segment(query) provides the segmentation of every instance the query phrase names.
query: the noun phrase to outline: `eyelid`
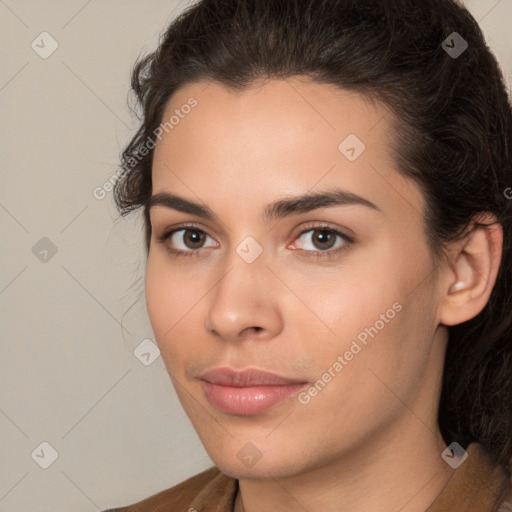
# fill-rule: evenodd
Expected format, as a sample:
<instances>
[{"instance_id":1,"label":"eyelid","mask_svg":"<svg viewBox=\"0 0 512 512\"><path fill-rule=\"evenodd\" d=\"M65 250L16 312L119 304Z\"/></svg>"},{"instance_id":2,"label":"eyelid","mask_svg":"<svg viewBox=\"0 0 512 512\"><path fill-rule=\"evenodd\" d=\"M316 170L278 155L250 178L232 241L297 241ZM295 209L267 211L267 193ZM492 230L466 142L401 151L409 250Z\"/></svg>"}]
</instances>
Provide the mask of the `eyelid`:
<instances>
[{"instance_id":1,"label":"eyelid","mask_svg":"<svg viewBox=\"0 0 512 512\"><path fill-rule=\"evenodd\" d=\"M339 226L323 221L311 221L301 225L297 229L297 235L294 235L294 240L302 235L307 232L315 230L322 230L331 231L343 237L348 241L353 242L354 240L353 236L354 232L347 228L343 228ZM349 231L351 234L346 233L345 231Z\"/></svg>"},{"instance_id":2,"label":"eyelid","mask_svg":"<svg viewBox=\"0 0 512 512\"><path fill-rule=\"evenodd\" d=\"M179 230L184 229L195 229L199 231L203 231L204 233L209 234L207 228L197 223L193 222L182 222L164 229L160 238L168 236L172 233Z\"/></svg>"}]
</instances>

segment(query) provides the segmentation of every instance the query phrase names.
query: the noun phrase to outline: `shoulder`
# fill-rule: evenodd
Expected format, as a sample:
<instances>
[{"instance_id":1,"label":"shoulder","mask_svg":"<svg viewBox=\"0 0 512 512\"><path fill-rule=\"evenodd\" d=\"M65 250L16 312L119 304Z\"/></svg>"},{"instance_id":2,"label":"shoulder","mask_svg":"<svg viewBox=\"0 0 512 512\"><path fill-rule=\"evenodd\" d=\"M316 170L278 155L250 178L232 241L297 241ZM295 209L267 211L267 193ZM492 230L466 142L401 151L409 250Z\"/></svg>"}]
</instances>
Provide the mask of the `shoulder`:
<instances>
[{"instance_id":1,"label":"shoulder","mask_svg":"<svg viewBox=\"0 0 512 512\"><path fill-rule=\"evenodd\" d=\"M238 481L225 475L215 466L193 476L171 488L162 491L131 505L106 510L103 512L166 512L173 510L191 511L198 507L202 508L206 505L216 505L218 510L229 510L235 498L238 486ZM228 508L220 508L224 506Z\"/></svg>"},{"instance_id":2,"label":"shoulder","mask_svg":"<svg viewBox=\"0 0 512 512\"><path fill-rule=\"evenodd\" d=\"M463 460L452 476L439 496L427 510L427 512L444 512L448 510L470 510L474 512L512 512L510 503L511 497L511 483L510 476L503 466L494 461L484 447L477 443L472 443L467 449L467 460Z\"/></svg>"}]
</instances>

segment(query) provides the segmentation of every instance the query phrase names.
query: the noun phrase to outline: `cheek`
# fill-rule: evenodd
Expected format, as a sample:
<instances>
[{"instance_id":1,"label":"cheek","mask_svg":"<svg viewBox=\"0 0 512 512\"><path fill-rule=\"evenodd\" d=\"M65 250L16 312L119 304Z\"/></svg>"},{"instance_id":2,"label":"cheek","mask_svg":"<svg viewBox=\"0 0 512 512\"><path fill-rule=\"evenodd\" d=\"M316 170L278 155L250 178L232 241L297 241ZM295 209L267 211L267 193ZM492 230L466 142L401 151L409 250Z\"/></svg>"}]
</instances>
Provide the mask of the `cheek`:
<instances>
[{"instance_id":1,"label":"cheek","mask_svg":"<svg viewBox=\"0 0 512 512\"><path fill-rule=\"evenodd\" d=\"M402 400L406 403L412 403L417 392L428 360L429 342L426 336L422 338L414 331L418 318L418 308L403 303L404 299L393 301L395 294L380 302L376 302L362 309L360 304L346 304L345 319L338 322L337 329L338 335L334 341L317 348L309 354L315 358L320 370L313 385L302 398L308 402L303 411L316 411L330 420L325 423L334 426L329 431L341 426L349 437L362 428L370 428L390 419L403 410ZM346 424L346 417L351 418L350 425Z\"/></svg>"},{"instance_id":2,"label":"cheek","mask_svg":"<svg viewBox=\"0 0 512 512\"><path fill-rule=\"evenodd\" d=\"M164 362L169 372L175 375L185 367L188 361L204 351L201 341L204 337L204 313L205 296L211 286L200 278L197 272L186 272L178 266L174 267L160 254L150 255L146 266L145 283L145 293L147 309L151 325Z\"/></svg>"},{"instance_id":3,"label":"cheek","mask_svg":"<svg viewBox=\"0 0 512 512\"><path fill-rule=\"evenodd\" d=\"M370 263L358 260L342 263L339 268L329 269L328 273L323 269L313 270L300 276L289 273L284 275L284 281L292 283L295 296L300 297L307 308L296 300L290 303L288 319L292 320L291 325L301 324L304 331L317 332L316 338L321 337L322 347L343 353L350 348L351 343L359 334L361 342L370 336L364 332L377 322L379 331L385 331L389 323L393 322L396 315L393 304L401 298L400 285L389 278L389 269L383 261ZM385 319L389 321L384 323L379 316L388 313ZM319 348L313 342L312 348ZM321 358L323 353L317 353Z\"/></svg>"},{"instance_id":4,"label":"cheek","mask_svg":"<svg viewBox=\"0 0 512 512\"><path fill-rule=\"evenodd\" d=\"M146 267L145 282L145 296L148 313L154 332L158 340L164 330L164 323L168 323L167 330L172 326L172 317L173 308L170 307L173 301L173 289L170 285L169 280L159 267L158 261L150 253Z\"/></svg>"},{"instance_id":5,"label":"cheek","mask_svg":"<svg viewBox=\"0 0 512 512\"><path fill-rule=\"evenodd\" d=\"M314 311L318 311L322 321L335 333L327 332L321 341L321 351L318 344L310 346L316 349L310 354L325 371L339 369L337 375L345 375L338 382L353 389L356 394L364 393L370 384L374 385L378 382L370 369L390 383L396 382L406 387L425 366L435 328L435 310L432 295L432 279L425 279L429 269L429 260L421 255L403 259L398 255L382 251L372 265L352 266L350 272L334 274L331 281L320 286L308 289L306 285L298 293L308 293L308 303ZM304 327L313 336L313 326L303 321ZM332 367L342 357L343 370L338 364Z\"/></svg>"},{"instance_id":6,"label":"cheek","mask_svg":"<svg viewBox=\"0 0 512 512\"><path fill-rule=\"evenodd\" d=\"M197 294L197 286L187 286L185 281L179 272L172 271L161 258L149 255L147 265L145 279L145 294L148 313L153 330L160 349L164 352L181 324L186 323L187 313L191 307Z\"/></svg>"}]
</instances>

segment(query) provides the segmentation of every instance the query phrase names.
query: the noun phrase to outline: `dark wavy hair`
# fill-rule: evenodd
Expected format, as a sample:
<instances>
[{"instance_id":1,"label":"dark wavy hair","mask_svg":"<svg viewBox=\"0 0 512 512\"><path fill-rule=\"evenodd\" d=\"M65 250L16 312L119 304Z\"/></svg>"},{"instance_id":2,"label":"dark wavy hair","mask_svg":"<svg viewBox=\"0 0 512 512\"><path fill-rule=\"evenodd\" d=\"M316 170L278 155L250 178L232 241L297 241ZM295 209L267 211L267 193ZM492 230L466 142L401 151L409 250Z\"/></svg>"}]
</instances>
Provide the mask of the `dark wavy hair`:
<instances>
[{"instance_id":1,"label":"dark wavy hair","mask_svg":"<svg viewBox=\"0 0 512 512\"><path fill-rule=\"evenodd\" d=\"M393 152L398 172L416 181L426 199L427 238L434 255L441 256L447 242L461 238L481 211L493 213L504 230L504 245L501 267L490 298L482 312L467 322L449 328L449 341L446 355L438 421L446 445L455 440L465 447L477 441L510 473L512 452L512 221L512 150L512 108L497 61L486 45L479 25L466 9L455 0L202 0L187 7L166 29L155 52L139 58L132 72L132 91L143 112L140 127L121 155L120 177L114 188L115 203L122 215L143 207L147 252L151 234L148 205L152 190L152 147L148 152L148 141L154 139L168 101L179 88L201 80L214 81L234 90L242 90L268 78L284 79L300 75L381 101L390 108L395 137ZM459 56L446 50L461 47L455 31L467 42L467 49Z\"/></svg>"}]
</instances>

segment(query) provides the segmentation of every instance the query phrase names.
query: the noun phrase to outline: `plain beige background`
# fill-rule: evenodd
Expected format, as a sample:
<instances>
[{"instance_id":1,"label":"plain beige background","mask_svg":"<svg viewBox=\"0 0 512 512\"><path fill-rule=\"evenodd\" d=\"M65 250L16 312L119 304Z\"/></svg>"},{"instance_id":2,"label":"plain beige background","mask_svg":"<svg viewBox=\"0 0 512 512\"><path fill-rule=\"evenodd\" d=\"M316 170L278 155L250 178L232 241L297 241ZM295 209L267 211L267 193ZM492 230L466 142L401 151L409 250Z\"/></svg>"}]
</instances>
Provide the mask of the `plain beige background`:
<instances>
[{"instance_id":1,"label":"plain beige background","mask_svg":"<svg viewBox=\"0 0 512 512\"><path fill-rule=\"evenodd\" d=\"M160 31L189 3L184 1L86 0L0 0L1 66L0 74L1 136L1 169L0 210L2 249L0 280L1 333L0 372L0 512L90 512L131 503L178 483L212 464L179 404L162 361L157 354L143 299L144 261L140 218L118 219L107 184L116 169L119 152L137 125L126 106L130 71L139 53L154 50ZM512 79L512 38L510 32L512 0L471 0L466 3L481 25L504 70L509 90ZM95 198L94 189L106 190L104 199ZM50 56L44 57L57 43L58 47Z\"/></svg>"}]
</instances>

